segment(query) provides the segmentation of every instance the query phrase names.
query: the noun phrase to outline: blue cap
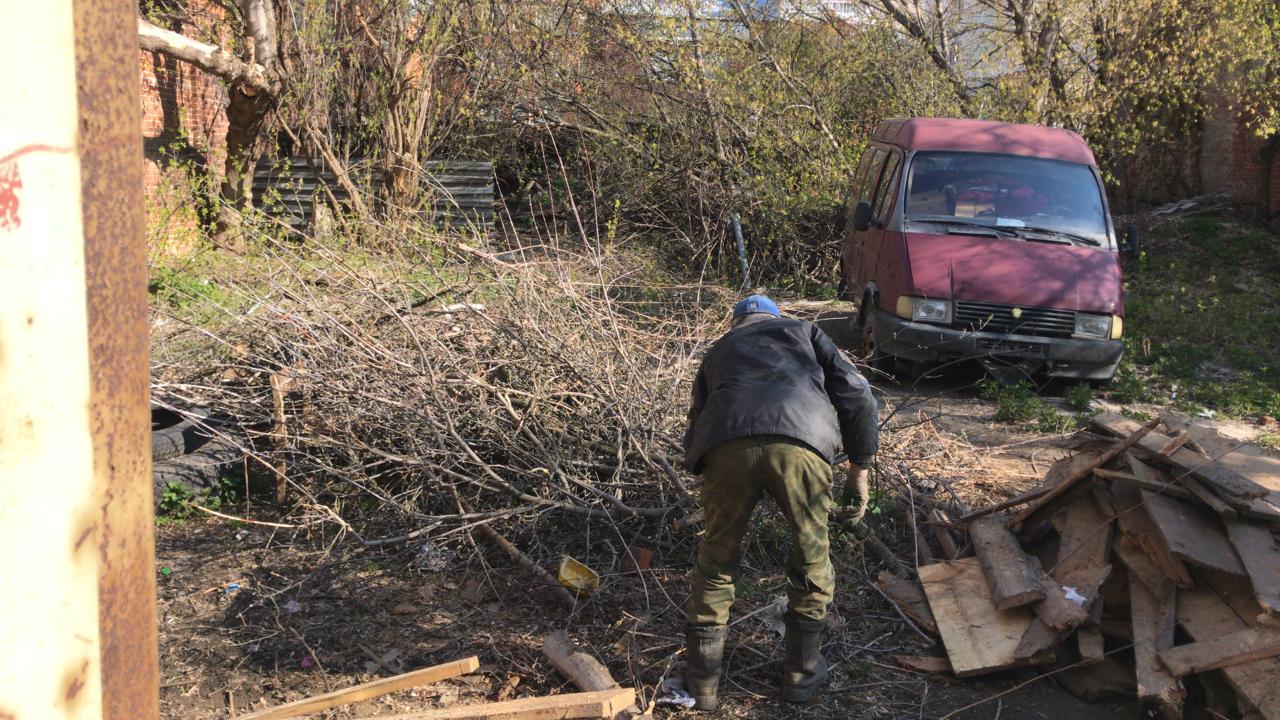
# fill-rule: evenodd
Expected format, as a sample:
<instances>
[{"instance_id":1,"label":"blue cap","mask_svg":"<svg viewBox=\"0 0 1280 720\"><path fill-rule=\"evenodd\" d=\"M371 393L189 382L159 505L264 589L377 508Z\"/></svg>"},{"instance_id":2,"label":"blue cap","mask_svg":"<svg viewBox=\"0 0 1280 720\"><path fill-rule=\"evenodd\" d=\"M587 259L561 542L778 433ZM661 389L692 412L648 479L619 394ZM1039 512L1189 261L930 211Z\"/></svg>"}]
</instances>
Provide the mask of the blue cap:
<instances>
[{"instance_id":1,"label":"blue cap","mask_svg":"<svg viewBox=\"0 0 1280 720\"><path fill-rule=\"evenodd\" d=\"M775 302L766 296L754 294L738 302L734 307L733 314L733 318L736 319L744 315L755 313L767 313L780 318L780 312Z\"/></svg>"}]
</instances>

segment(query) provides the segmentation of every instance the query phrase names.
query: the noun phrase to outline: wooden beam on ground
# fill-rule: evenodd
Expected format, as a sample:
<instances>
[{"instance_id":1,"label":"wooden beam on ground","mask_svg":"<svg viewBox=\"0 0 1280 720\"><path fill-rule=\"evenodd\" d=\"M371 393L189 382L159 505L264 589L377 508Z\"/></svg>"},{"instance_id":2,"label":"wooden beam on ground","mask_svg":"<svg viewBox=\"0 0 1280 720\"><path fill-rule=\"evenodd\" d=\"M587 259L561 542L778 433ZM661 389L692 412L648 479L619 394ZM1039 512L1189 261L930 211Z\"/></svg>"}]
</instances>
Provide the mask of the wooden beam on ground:
<instances>
[{"instance_id":1,"label":"wooden beam on ground","mask_svg":"<svg viewBox=\"0 0 1280 720\"><path fill-rule=\"evenodd\" d=\"M922 656L892 655L888 658L908 669L928 674L954 674L949 661L946 657L932 656Z\"/></svg>"},{"instance_id":2,"label":"wooden beam on ground","mask_svg":"<svg viewBox=\"0 0 1280 720\"><path fill-rule=\"evenodd\" d=\"M1159 658L1173 675L1177 677L1240 665L1280 655L1280 629L1260 626L1243 629L1229 634L1163 650L1159 654Z\"/></svg>"},{"instance_id":3,"label":"wooden beam on ground","mask_svg":"<svg viewBox=\"0 0 1280 720\"><path fill-rule=\"evenodd\" d=\"M971 541L986 578L990 586L996 607L1002 611L1041 600L1045 597L1036 568L1007 527L1006 518L997 514L974 520L969 527Z\"/></svg>"},{"instance_id":4,"label":"wooden beam on ground","mask_svg":"<svg viewBox=\"0 0 1280 720\"><path fill-rule=\"evenodd\" d=\"M1114 445L1104 453L1078 469L1047 493L1022 510L1011 522L1012 526L1020 525L1042 508L1081 482L1091 477L1093 470L1106 464L1142 440L1160 422L1157 417L1142 426Z\"/></svg>"},{"instance_id":5,"label":"wooden beam on ground","mask_svg":"<svg viewBox=\"0 0 1280 720\"><path fill-rule=\"evenodd\" d=\"M1245 575L1245 570L1226 536L1225 530L1219 519L1202 506L1140 490L1140 496L1151 518L1172 552L1188 562L1210 569L1236 575Z\"/></svg>"},{"instance_id":6,"label":"wooden beam on ground","mask_svg":"<svg viewBox=\"0 0 1280 720\"><path fill-rule=\"evenodd\" d=\"M945 512L937 508L929 510L929 519L928 524L944 555L949 560L956 559L959 555L959 549L948 527L953 524Z\"/></svg>"},{"instance_id":7,"label":"wooden beam on ground","mask_svg":"<svg viewBox=\"0 0 1280 720\"><path fill-rule=\"evenodd\" d=\"M1226 523L1229 540L1240 559L1252 584L1254 593L1264 612L1273 615L1280 614L1280 547L1269 525L1254 521L1239 519Z\"/></svg>"},{"instance_id":8,"label":"wooden beam on ground","mask_svg":"<svg viewBox=\"0 0 1280 720\"><path fill-rule=\"evenodd\" d=\"M588 692L616 689L620 687L607 668L597 658L578 647L569 637L566 630L558 630L548 635L544 640L542 648L544 654L554 667L580 690Z\"/></svg>"},{"instance_id":9,"label":"wooden beam on ground","mask_svg":"<svg viewBox=\"0 0 1280 720\"><path fill-rule=\"evenodd\" d=\"M1117 522L1126 541L1141 550L1163 574L1181 588L1191 588L1194 584L1188 571L1181 559L1171 551L1143 503L1138 489L1114 483L1111 488L1112 499L1117 515Z\"/></svg>"},{"instance_id":10,"label":"wooden beam on ground","mask_svg":"<svg viewBox=\"0 0 1280 720\"><path fill-rule=\"evenodd\" d=\"M471 657L440 665L424 668L393 677L385 678L251 713L237 716L237 720L274 720L316 713L324 710L373 698L439 681L475 671L479 666L478 658Z\"/></svg>"},{"instance_id":11,"label":"wooden beam on ground","mask_svg":"<svg viewBox=\"0 0 1280 720\"><path fill-rule=\"evenodd\" d=\"M1178 622L1196 642L1207 641L1246 629L1250 626L1210 586L1202 586L1194 589L1181 591L1178 596L1177 611ZM1276 692L1276 678L1280 676L1280 659L1269 658L1222 668L1221 672L1243 700L1251 705L1267 720L1280 720L1280 692Z\"/></svg>"},{"instance_id":12,"label":"wooden beam on ground","mask_svg":"<svg viewBox=\"0 0 1280 720\"><path fill-rule=\"evenodd\" d=\"M1190 439L1189 433L1185 430L1179 432L1168 440L1156 453L1163 458L1168 458L1177 450L1187 444Z\"/></svg>"},{"instance_id":13,"label":"wooden beam on ground","mask_svg":"<svg viewBox=\"0 0 1280 720\"><path fill-rule=\"evenodd\" d=\"M563 720L589 718L613 718L635 702L635 690L630 688L554 695L498 702L458 706L390 716L364 717L356 720Z\"/></svg>"},{"instance_id":14,"label":"wooden beam on ground","mask_svg":"<svg viewBox=\"0 0 1280 720\"><path fill-rule=\"evenodd\" d=\"M1015 651L1034 617L1026 606L1003 611L996 608L989 587L976 558L966 558L923 567L919 571L924 591L955 673L962 677L985 673L1017 666L1022 661L1015 657Z\"/></svg>"},{"instance_id":15,"label":"wooden beam on ground","mask_svg":"<svg viewBox=\"0 0 1280 720\"><path fill-rule=\"evenodd\" d=\"M897 576L886 570L882 570L877 577L877 585L901 611L923 630L937 636L938 628L935 619L920 587L915 583Z\"/></svg>"},{"instance_id":16,"label":"wooden beam on ground","mask_svg":"<svg viewBox=\"0 0 1280 720\"><path fill-rule=\"evenodd\" d=\"M1181 717L1185 691L1175 674L1170 674L1160 660L1160 653L1173 647L1176 618L1176 587L1166 580L1159 593L1152 593L1144 583L1131 573L1128 579L1138 696L1141 704L1150 710L1149 714L1165 720L1176 720Z\"/></svg>"},{"instance_id":17,"label":"wooden beam on ground","mask_svg":"<svg viewBox=\"0 0 1280 720\"><path fill-rule=\"evenodd\" d=\"M1176 483L1166 479L1150 479L1139 474L1127 473L1099 468L1094 472L1097 478L1165 494L1182 499L1193 499L1194 497L1191 493ZM1139 462L1136 458L1130 457L1130 463ZM1153 468L1147 467L1154 473L1159 473Z\"/></svg>"}]
</instances>

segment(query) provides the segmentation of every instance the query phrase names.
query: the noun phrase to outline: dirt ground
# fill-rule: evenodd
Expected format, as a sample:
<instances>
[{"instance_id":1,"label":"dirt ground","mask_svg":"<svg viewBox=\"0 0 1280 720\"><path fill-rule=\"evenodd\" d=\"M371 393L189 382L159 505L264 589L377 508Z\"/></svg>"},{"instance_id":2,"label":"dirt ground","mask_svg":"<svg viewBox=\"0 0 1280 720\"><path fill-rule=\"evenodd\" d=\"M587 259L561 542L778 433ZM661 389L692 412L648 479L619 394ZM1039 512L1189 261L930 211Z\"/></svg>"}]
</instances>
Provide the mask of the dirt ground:
<instances>
[{"instance_id":1,"label":"dirt ground","mask_svg":"<svg viewBox=\"0 0 1280 720\"><path fill-rule=\"evenodd\" d=\"M573 609L563 608L500 550L473 542L466 532L366 549L328 531L248 525L202 517L162 526L157 531L158 612L163 717L195 720L222 718L420 667L476 654L482 666L476 674L315 715L324 718L356 718L573 690L540 654L542 637L560 627L604 662L623 686L637 687L640 707L648 710L658 683L679 661L681 613L697 541L695 533L654 533L648 540L656 555L649 570L624 574L620 557L647 541L559 515L545 514L510 539L528 555L550 566L566 553L601 571L603 586ZM939 646L910 627L871 582L879 569L847 535L833 540L839 585L825 646L833 677L818 701L797 709L776 700L779 649L778 621L786 547L785 526L775 507L765 502L750 537L727 651L723 709L706 717L917 718L1136 718L1142 715L1131 699L1085 704L1031 668L962 681L903 670L892 656L940 653ZM1069 453L1074 438L1032 434L992 421L993 405L978 398L972 379L961 375L908 388L882 386L890 442L879 460L973 508L1009 497L1035 484L1051 463ZM905 561L914 550L903 497L888 498L870 523ZM825 309L820 322L848 348L848 311ZM279 520L267 506L227 509L262 521ZM894 435L912 439L895 445Z\"/></svg>"}]
</instances>

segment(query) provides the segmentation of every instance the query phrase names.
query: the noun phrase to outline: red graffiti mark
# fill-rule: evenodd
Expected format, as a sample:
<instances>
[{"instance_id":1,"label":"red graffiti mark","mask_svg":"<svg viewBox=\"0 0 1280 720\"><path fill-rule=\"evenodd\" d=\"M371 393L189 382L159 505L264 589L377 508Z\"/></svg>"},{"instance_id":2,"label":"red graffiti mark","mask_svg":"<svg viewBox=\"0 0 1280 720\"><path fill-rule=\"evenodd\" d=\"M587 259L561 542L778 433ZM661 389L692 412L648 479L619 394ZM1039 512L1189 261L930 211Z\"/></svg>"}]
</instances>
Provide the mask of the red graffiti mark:
<instances>
[{"instance_id":1,"label":"red graffiti mark","mask_svg":"<svg viewBox=\"0 0 1280 720\"><path fill-rule=\"evenodd\" d=\"M0 158L0 230L11 231L18 229L21 225L19 190L23 188L23 183L17 160L24 155L41 152L63 154L72 152L74 148L37 144L31 144L20 148Z\"/></svg>"},{"instance_id":2,"label":"red graffiti mark","mask_svg":"<svg viewBox=\"0 0 1280 720\"><path fill-rule=\"evenodd\" d=\"M20 173L16 162L0 164L0 230L11 231L18 229L21 225L21 218L19 214L20 203L17 191L23 187Z\"/></svg>"}]
</instances>

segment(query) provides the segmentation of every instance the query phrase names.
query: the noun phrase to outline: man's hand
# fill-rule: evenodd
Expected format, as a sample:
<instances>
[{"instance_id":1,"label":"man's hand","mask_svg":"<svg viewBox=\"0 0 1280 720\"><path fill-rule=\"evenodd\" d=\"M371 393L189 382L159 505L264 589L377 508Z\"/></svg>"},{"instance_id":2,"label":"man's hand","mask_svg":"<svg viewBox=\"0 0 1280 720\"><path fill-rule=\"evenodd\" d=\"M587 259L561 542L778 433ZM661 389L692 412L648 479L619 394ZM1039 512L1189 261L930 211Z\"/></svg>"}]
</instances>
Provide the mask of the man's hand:
<instances>
[{"instance_id":1,"label":"man's hand","mask_svg":"<svg viewBox=\"0 0 1280 720\"><path fill-rule=\"evenodd\" d=\"M869 501L869 474L868 470L851 462L846 479L842 506L835 509L834 514L839 518L856 524L862 520L867 510Z\"/></svg>"}]
</instances>

